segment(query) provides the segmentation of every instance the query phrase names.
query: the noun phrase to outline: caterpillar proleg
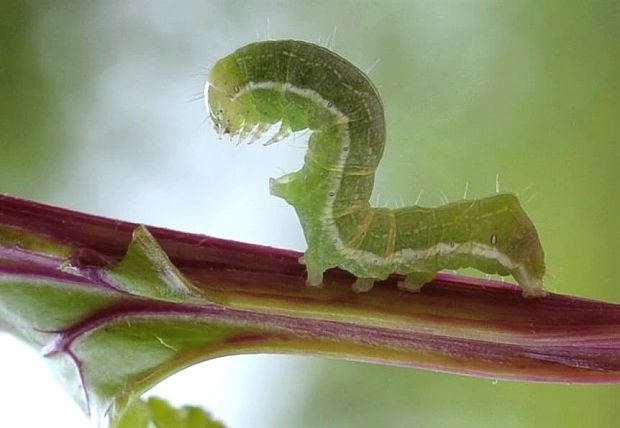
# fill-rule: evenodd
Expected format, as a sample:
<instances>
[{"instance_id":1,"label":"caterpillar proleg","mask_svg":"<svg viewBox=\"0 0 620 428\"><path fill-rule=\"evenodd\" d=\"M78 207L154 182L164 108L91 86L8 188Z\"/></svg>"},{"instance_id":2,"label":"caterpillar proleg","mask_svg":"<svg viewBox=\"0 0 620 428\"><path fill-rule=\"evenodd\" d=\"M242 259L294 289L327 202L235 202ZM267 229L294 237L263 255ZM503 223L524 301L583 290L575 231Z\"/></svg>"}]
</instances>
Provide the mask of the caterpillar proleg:
<instances>
[{"instance_id":1,"label":"caterpillar proleg","mask_svg":"<svg viewBox=\"0 0 620 428\"><path fill-rule=\"evenodd\" d=\"M356 291L369 291L376 280L382 280L394 272L406 276L398 287L416 292L440 270L471 267L489 274L512 275L521 286L524 295L533 296L544 294L542 280L545 271L544 254L535 227L513 194L500 194L476 200L463 200L432 208L416 206L394 209L371 207L369 201L374 183L374 174L383 153L385 138L385 121L382 100L376 88L365 74L345 59L324 47L302 41L283 40L252 43L219 60L212 68L205 91L211 118L218 132L255 140L275 123L281 123L279 130L268 143L280 141L293 131L309 129L311 133L303 167L298 171L270 180L270 192L286 201L296 209L308 246L304 256L309 285L321 286L324 271L337 265L358 277L353 287Z\"/></svg>"}]
</instances>

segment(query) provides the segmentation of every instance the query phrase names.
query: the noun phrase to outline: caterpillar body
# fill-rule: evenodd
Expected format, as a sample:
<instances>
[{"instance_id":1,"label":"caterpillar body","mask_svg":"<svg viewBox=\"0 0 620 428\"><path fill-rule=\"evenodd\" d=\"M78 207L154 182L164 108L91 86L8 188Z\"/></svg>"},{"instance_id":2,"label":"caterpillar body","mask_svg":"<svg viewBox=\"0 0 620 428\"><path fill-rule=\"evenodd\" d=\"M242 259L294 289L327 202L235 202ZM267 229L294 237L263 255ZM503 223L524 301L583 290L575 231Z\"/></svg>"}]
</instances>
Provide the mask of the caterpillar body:
<instances>
[{"instance_id":1,"label":"caterpillar body","mask_svg":"<svg viewBox=\"0 0 620 428\"><path fill-rule=\"evenodd\" d=\"M542 278L545 272L544 253L535 228L513 194L500 194L477 200L464 200L433 208L414 206L397 209L371 207L369 202L374 182L374 174L383 152L385 140L385 121L382 100L376 88L365 74L345 59L324 47L302 41L282 40L251 43L219 60L211 69L205 91L211 118L218 132L255 140L274 124L280 123L280 128L268 143L280 141L293 131L309 129L311 133L303 166L300 170L269 181L271 193L285 200L296 209L308 246L302 261L306 264L309 285L322 286L323 271L333 267L343 268L358 277L353 286L356 291L369 291L376 280L384 279L394 272L405 276L399 287L416 292L440 270L471 267L489 274L512 275L520 285L525 296L543 295Z\"/></svg>"}]
</instances>

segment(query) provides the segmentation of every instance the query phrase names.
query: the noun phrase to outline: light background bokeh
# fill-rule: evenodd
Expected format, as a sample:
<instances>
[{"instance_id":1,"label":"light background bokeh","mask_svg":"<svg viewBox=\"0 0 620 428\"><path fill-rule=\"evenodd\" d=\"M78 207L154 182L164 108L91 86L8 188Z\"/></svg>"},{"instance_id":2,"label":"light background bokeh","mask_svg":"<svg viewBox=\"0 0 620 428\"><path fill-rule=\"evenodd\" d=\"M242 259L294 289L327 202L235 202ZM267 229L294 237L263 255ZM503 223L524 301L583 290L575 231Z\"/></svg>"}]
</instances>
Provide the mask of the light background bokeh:
<instances>
[{"instance_id":1,"label":"light background bokeh","mask_svg":"<svg viewBox=\"0 0 620 428\"><path fill-rule=\"evenodd\" d=\"M332 40L335 50L369 73L384 97L388 126L388 144L376 181L375 202L390 206L413 203L422 189L421 204L434 205L461 197L467 182L471 198L494 193L497 173L501 189L519 193L540 232L549 264L548 288L554 291L619 302L620 290L617 282L620 234L620 4L616 1L301 1L79 1L46 2L8 1L0 3L0 191L91 213L231 239L297 249L305 246L295 213L280 200L269 196L267 180L301 166L306 136L297 135L280 145L235 147L213 133L200 98L209 64L245 43L266 38L292 38L323 43ZM311 358L272 356L240 356L208 362L181 372L152 390L177 404L201 404L232 427L348 427L403 426L448 427L614 426L620 418L618 386L572 386L498 382L418 371ZM84 427L87 421L55 382L37 353L5 334L0 334L0 427L57 426Z\"/></svg>"}]
</instances>

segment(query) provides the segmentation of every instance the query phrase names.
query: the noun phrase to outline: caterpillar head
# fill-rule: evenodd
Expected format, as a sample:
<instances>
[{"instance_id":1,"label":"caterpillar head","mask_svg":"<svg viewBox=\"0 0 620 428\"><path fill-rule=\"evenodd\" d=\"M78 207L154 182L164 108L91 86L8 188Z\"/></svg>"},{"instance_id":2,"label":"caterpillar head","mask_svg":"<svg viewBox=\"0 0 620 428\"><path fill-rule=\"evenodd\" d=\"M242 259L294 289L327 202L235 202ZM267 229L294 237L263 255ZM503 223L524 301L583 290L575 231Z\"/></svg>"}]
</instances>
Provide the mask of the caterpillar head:
<instances>
[{"instance_id":1,"label":"caterpillar head","mask_svg":"<svg viewBox=\"0 0 620 428\"><path fill-rule=\"evenodd\" d=\"M210 71L208 81L205 87L205 98L211 119L218 134L228 134L233 136L252 128L256 125L257 119L255 114L256 110L252 100L252 95L241 96L241 89L247 84L247 78L238 65L233 55L229 55L216 63Z\"/></svg>"}]
</instances>

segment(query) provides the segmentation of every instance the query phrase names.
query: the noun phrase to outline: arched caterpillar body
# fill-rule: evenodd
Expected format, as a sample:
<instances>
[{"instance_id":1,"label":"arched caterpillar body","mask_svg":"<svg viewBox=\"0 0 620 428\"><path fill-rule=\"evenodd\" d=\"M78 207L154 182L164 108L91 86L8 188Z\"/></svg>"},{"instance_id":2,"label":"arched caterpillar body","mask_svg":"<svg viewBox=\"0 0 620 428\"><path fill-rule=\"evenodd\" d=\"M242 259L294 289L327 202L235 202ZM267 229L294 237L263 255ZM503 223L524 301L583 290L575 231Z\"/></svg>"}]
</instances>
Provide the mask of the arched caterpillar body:
<instances>
[{"instance_id":1,"label":"arched caterpillar body","mask_svg":"<svg viewBox=\"0 0 620 428\"><path fill-rule=\"evenodd\" d=\"M414 206L399 209L373 208L369 203L374 181L374 174L383 152L385 137L384 111L379 93L366 75L346 60L328 49L302 41L283 40L252 43L219 60L210 71L207 97L211 117L218 132L255 139L277 122L281 123L280 130L269 142L275 142L285 137L292 131L308 129L312 132L303 167L298 171L270 181L271 194L284 199L296 209L308 244L304 259L307 268L309 285L321 285L324 270L337 266L351 272L358 278L354 285L355 291L367 291L378 281L393 273L406 274L399 286L414 291L418 290L440 270L472 267L489 274L512 275L522 287L524 295L543 295L544 254L535 228L513 194L500 194L477 200L464 200L433 208Z\"/></svg>"}]
</instances>

